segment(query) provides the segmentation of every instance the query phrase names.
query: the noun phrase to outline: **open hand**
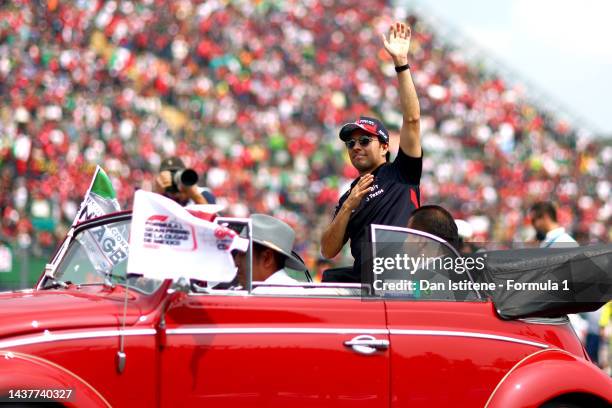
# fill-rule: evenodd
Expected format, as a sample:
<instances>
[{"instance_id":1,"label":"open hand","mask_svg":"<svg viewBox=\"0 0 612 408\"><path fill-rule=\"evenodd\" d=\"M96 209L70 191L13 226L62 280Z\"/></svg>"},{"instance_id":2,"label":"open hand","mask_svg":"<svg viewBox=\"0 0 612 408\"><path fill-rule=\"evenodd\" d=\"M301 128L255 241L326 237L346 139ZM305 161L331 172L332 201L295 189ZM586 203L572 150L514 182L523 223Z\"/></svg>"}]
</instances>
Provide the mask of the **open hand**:
<instances>
[{"instance_id":1,"label":"open hand","mask_svg":"<svg viewBox=\"0 0 612 408\"><path fill-rule=\"evenodd\" d=\"M411 29L403 23L397 22L390 26L390 28L388 41L384 34L381 34L385 49L393 59L396 66L404 65L408 63L408 55L411 37Z\"/></svg>"},{"instance_id":2,"label":"open hand","mask_svg":"<svg viewBox=\"0 0 612 408\"><path fill-rule=\"evenodd\" d=\"M344 206L351 211L356 209L359 205L361 201L366 194L371 191L371 185L374 179L374 175L368 174L363 176L362 176L355 186L351 190L351 191L344 204Z\"/></svg>"}]
</instances>

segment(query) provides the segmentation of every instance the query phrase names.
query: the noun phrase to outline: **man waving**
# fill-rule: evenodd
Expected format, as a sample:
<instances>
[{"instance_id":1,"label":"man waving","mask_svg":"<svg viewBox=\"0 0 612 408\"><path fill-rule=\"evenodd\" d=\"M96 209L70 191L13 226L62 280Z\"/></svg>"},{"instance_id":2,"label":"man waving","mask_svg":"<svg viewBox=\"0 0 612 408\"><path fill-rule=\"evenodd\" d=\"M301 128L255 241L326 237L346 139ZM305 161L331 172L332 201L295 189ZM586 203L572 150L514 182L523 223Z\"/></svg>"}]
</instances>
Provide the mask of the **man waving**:
<instances>
[{"instance_id":1,"label":"man waving","mask_svg":"<svg viewBox=\"0 0 612 408\"><path fill-rule=\"evenodd\" d=\"M324 257L331 258L338 254L346 242L350 239L351 252L355 260L352 274L345 280L356 282L360 281L360 271L363 245L367 240L367 230L371 224L381 224L405 227L408 219L413 210L419 207L420 199L419 185L422 167L422 154L420 140L420 110L417 94L411 77L408 56L411 34L410 27L398 22L391 26L388 38L382 35L385 49L393 59L399 82L399 90L403 119L400 135L400 145L398 154L393 162L389 162L389 135L381 120L368 117L362 117L352 123L345 124L340 131L339 137L346 144L351 162L359 172L359 177L351 183L351 188L340 199L335 212L333 220L324 232L321 241L321 252Z\"/></svg>"}]
</instances>

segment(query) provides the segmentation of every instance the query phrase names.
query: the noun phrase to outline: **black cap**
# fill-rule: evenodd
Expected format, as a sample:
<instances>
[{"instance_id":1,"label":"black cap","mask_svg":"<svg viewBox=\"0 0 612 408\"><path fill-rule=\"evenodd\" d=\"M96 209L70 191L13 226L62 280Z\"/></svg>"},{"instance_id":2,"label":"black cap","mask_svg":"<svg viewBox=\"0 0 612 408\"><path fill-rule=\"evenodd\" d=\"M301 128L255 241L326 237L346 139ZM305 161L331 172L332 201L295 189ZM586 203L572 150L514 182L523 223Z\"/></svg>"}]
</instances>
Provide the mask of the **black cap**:
<instances>
[{"instance_id":1,"label":"black cap","mask_svg":"<svg viewBox=\"0 0 612 408\"><path fill-rule=\"evenodd\" d=\"M346 141L350 139L351 133L355 130L360 129L375 136L377 136L382 143L389 143L389 135L387 130L381 121L374 118L361 116L357 121L343 125L340 131L339 136L341 140Z\"/></svg>"},{"instance_id":2,"label":"black cap","mask_svg":"<svg viewBox=\"0 0 612 408\"><path fill-rule=\"evenodd\" d=\"M177 157L171 157L165 159L161 162L159 171L172 171L176 170L185 169L186 167L181 159Z\"/></svg>"}]
</instances>

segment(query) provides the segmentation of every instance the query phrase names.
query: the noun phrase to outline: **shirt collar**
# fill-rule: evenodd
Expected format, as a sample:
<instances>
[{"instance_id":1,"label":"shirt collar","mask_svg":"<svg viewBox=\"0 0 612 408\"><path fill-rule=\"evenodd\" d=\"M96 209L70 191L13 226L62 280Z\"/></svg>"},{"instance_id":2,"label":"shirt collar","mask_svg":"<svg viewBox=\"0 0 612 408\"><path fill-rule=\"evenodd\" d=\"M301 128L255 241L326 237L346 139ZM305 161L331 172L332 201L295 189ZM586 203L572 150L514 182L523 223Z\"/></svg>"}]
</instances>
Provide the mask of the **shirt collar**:
<instances>
[{"instance_id":1,"label":"shirt collar","mask_svg":"<svg viewBox=\"0 0 612 408\"><path fill-rule=\"evenodd\" d=\"M288 276L287 272L283 269L280 269L268 277L264 282L269 283L283 283L287 281L288 280L293 280L292 278Z\"/></svg>"},{"instance_id":2,"label":"shirt collar","mask_svg":"<svg viewBox=\"0 0 612 408\"><path fill-rule=\"evenodd\" d=\"M556 238L565 233L565 228L563 227L559 227L552 230L551 230L546 234L545 239L544 241L547 242L552 240Z\"/></svg>"}]
</instances>

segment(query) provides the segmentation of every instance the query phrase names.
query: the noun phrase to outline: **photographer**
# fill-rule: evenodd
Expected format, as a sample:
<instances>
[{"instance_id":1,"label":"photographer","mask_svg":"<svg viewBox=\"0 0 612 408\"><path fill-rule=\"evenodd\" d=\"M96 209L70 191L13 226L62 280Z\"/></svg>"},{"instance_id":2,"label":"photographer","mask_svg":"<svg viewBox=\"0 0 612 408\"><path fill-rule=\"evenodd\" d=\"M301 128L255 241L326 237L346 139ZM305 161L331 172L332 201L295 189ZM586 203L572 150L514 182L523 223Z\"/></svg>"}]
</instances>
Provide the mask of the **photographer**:
<instances>
[{"instance_id":1,"label":"photographer","mask_svg":"<svg viewBox=\"0 0 612 408\"><path fill-rule=\"evenodd\" d=\"M155 180L155 192L170 198L183 206L188 204L191 201L196 204L215 204L216 200L214 196L208 189L198 187L197 183L198 179L197 173L191 169L187 169L182 160L177 157L171 157L163 160L160 166L159 173Z\"/></svg>"}]
</instances>

